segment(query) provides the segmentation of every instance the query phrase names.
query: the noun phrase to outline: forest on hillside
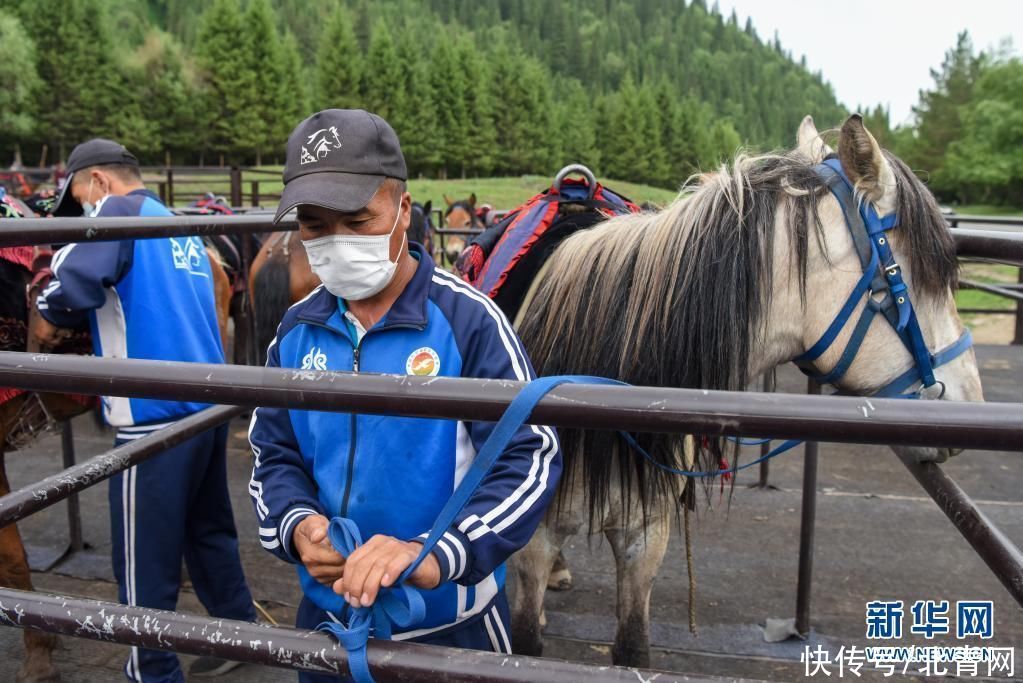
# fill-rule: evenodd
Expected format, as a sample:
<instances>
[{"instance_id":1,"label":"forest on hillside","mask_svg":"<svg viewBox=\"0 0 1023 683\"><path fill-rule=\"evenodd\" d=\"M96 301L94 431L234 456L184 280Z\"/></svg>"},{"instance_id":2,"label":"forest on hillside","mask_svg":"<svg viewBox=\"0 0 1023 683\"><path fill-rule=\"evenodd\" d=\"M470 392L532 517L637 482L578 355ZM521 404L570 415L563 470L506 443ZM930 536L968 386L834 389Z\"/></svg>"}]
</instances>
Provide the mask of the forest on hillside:
<instances>
[{"instance_id":1,"label":"forest on hillside","mask_svg":"<svg viewBox=\"0 0 1023 683\"><path fill-rule=\"evenodd\" d=\"M568 162L584 162L603 175L675 189L693 171L714 167L742 146L762 150L791 147L798 122L809 112L823 129L838 124L847 113L825 78L788 53L777 37L761 38L751 22L724 15L701 0L203 0L0 0L0 133L0 166L20 154L27 165L63 157L75 143L97 135L118 138L149 164L224 164L280 163L287 134L306 115L323 107L361 107L380 112L397 130L414 176L449 177L548 174ZM965 33L934 72L934 87L921 93L914 125L892 131L882 107L865 110L870 129L925 177L943 199L1023 204L1023 68L1013 53L976 53Z\"/></svg>"},{"instance_id":2,"label":"forest on hillside","mask_svg":"<svg viewBox=\"0 0 1023 683\"><path fill-rule=\"evenodd\" d=\"M694 169L714 165L744 144L765 148L788 144L801 117L807 113L833 123L844 113L821 76L792 61L777 41L763 41L751 26L708 9L702 0L566 1L346 0L0 0L1 70L12 72L16 85L3 109L16 121L0 130L0 154L9 159L18 145L25 159L36 159L44 143L52 156L93 135L115 136L150 163L268 163L280 159L286 134L308 113L327 106L358 106L381 112L399 132L413 173L430 176L544 173L570 160L591 164L604 175L675 188Z\"/></svg>"}]
</instances>

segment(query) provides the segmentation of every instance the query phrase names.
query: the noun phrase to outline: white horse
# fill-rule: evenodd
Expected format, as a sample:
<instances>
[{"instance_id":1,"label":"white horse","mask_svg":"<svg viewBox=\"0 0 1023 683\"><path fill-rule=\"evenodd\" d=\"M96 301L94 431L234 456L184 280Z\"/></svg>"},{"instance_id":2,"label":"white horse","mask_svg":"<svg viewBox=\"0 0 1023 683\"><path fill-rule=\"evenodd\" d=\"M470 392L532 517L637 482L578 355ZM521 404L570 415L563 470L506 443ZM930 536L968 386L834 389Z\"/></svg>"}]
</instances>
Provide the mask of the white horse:
<instances>
[{"instance_id":1,"label":"white horse","mask_svg":"<svg viewBox=\"0 0 1023 683\"><path fill-rule=\"evenodd\" d=\"M688 186L664 211L615 218L565 240L538 275L519 316L519 331L539 374L606 374L636 385L742 390L761 373L802 355L823 336L865 271L841 206L816 167L830 151L807 116L799 130L799 148L784 155L738 156L733 164ZM663 558L685 480L666 474L634 454L615 433L562 431L565 471L558 498L531 542L513 560L510 581L515 585L512 624L514 646L520 653L541 653L540 623L544 592L553 562L568 537L586 530L604 533L616 558L618 628L612 653L614 664L649 666L649 596ZM958 268L954 244L934 198L901 161L881 149L856 115L846 121L838 135L838 158L860 201L881 216L896 213L900 222L886 241L899 265L876 271L905 279L920 331L928 349L958 348L958 356L933 371L944 392L921 390L922 398L983 401L976 363L954 305ZM883 314L872 321L850 366L833 384L845 392L872 396L914 367L914 359ZM657 462L681 469L717 470L721 455L735 452L719 439L696 449L669 435L642 435L638 440ZM856 298L850 321L826 350L803 367L826 375L840 360L863 308L886 293L882 291ZM953 454L947 449L914 449L919 459L942 460Z\"/></svg>"}]
</instances>

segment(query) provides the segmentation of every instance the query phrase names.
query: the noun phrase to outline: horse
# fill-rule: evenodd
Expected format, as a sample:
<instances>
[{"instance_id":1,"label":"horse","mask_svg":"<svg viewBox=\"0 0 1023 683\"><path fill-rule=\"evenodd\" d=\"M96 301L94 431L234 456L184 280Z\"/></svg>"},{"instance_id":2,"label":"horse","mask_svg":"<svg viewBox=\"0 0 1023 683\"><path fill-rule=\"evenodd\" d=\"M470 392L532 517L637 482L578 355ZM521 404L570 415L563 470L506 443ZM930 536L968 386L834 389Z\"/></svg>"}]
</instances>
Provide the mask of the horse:
<instances>
[{"instance_id":1,"label":"horse","mask_svg":"<svg viewBox=\"0 0 1023 683\"><path fill-rule=\"evenodd\" d=\"M484 220L476 208L477 198L473 192L468 198L461 200L450 200L446 194L442 196L446 204L444 215L445 228L450 229L464 230L477 228L481 230L486 227ZM448 235L445 240L442 257L447 263L454 264L458 257L465 248L467 241L466 236L456 235Z\"/></svg>"},{"instance_id":2,"label":"horse","mask_svg":"<svg viewBox=\"0 0 1023 683\"><path fill-rule=\"evenodd\" d=\"M311 270L306 253L297 231L273 232L262 246L252 263L249 273L249 292L255 316L255 341L260 354L259 363L265 363L265 351L276 334L277 327L289 307L306 296L321 283L319 279ZM433 224L431 219L432 201L425 203L412 202L410 223L406 233L408 240L423 244L429 254L433 255Z\"/></svg>"},{"instance_id":3,"label":"horse","mask_svg":"<svg viewBox=\"0 0 1023 683\"><path fill-rule=\"evenodd\" d=\"M39 313L28 305L45 283L31 276L48 264L49 250L30 247L0 248L0 301L0 349L20 351L40 350L30 333ZM26 447L51 425L88 411L95 402L91 399L58 394L29 392L0 387L0 497L11 490L5 467L5 453ZM13 524L0 528L0 585L23 590L33 590L29 565L17 525ZM25 656L18 677L19 681L53 681L59 678L52 662L52 652L57 642L56 635L26 630L23 634ZM54 352L86 353L92 350L87 330L77 330ZM28 214L4 197L0 202L0 218L22 218Z\"/></svg>"},{"instance_id":4,"label":"horse","mask_svg":"<svg viewBox=\"0 0 1023 683\"><path fill-rule=\"evenodd\" d=\"M818 341L851 301L853 317L883 302L886 319L896 305L891 290L873 290L873 283L904 276L909 289L899 295L899 311L910 297L918 329L929 349L957 350L953 359L935 370L936 384L919 392L921 398L983 401L975 357L954 305L958 266L954 244L935 199L899 158L881 149L857 115L847 119L837 134L838 160L855 189L856 200L883 217L894 213L900 226L879 242L898 263L863 267L859 245L872 249L867 237L855 241L842 209L857 202L839 203L832 194L819 164L830 153L808 117L801 126L795 151L756 156L740 155L713 175L689 180L678 197L663 210L614 218L566 238L536 276L515 323L539 376L565 374L608 375L631 384L741 391L765 371L796 358L807 372L848 393L867 396L886 391L915 361L893 326L868 319L865 336L852 334L853 325L841 326L834 343L822 351ZM649 667L649 601L652 584L664 557L673 517L678 521L680 500L695 505L692 483L659 467L718 472L722 456L737 460L737 446L722 437L703 440L651 434L634 437L650 458L636 457L635 448L617 433L562 429L563 475L558 495L533 538L510 562L509 581L512 585L512 640L518 653L540 655L543 596L552 564L568 537L581 532L604 533L616 560L618 625L612 652L614 664ZM898 449L922 460L941 460L955 454L951 449ZM860 289L865 270L875 277L868 293ZM841 361L846 372L831 371ZM853 349L849 365L845 347Z\"/></svg>"}]
</instances>

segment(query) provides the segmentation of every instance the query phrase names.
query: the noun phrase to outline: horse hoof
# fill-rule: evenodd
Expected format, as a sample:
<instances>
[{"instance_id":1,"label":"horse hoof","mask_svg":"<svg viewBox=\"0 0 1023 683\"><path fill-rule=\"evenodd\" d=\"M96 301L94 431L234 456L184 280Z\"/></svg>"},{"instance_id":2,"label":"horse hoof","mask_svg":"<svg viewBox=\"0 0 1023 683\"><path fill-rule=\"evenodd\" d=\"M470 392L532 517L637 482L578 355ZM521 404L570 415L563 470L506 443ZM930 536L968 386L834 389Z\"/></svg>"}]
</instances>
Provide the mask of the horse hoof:
<instances>
[{"instance_id":1,"label":"horse hoof","mask_svg":"<svg viewBox=\"0 0 1023 683\"><path fill-rule=\"evenodd\" d=\"M25 666L16 674L16 683L58 683L61 679L60 672L50 664L47 669L38 668L30 672Z\"/></svg>"},{"instance_id":2,"label":"horse hoof","mask_svg":"<svg viewBox=\"0 0 1023 683\"><path fill-rule=\"evenodd\" d=\"M572 576L568 569L563 569L552 573L547 584L547 589L553 591L560 592L570 590L573 585Z\"/></svg>"}]
</instances>

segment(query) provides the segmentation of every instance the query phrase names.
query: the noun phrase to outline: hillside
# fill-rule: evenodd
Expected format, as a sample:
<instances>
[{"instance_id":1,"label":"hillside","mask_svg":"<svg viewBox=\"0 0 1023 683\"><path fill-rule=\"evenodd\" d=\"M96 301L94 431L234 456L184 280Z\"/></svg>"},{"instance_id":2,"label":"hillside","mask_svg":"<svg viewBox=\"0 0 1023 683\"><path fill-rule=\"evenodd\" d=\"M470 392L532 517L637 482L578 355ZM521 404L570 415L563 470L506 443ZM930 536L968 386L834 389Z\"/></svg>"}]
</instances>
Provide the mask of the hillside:
<instances>
[{"instance_id":1,"label":"hillside","mask_svg":"<svg viewBox=\"0 0 1023 683\"><path fill-rule=\"evenodd\" d=\"M700 0L581 1L357 0L0 0L0 19L9 16L29 40L11 43L21 82L37 84L10 95L20 123L0 131L0 154L11 155L17 145L31 160L46 146L51 156L92 135L116 136L149 163L274 162L280 155L286 135L305 114L327 106L360 106L382 113L399 132L413 174L440 177L548 174L565 163L579 160L607 175L673 189L694 170L715 165L741 145L762 149L789 145L801 116L811 113L825 126L837 122L844 113L827 82L792 59L777 41L763 41L749 22L741 28L734 15L726 18ZM23 65L35 61L35 75Z\"/></svg>"}]
</instances>

